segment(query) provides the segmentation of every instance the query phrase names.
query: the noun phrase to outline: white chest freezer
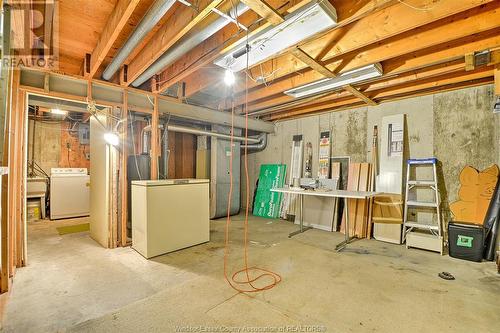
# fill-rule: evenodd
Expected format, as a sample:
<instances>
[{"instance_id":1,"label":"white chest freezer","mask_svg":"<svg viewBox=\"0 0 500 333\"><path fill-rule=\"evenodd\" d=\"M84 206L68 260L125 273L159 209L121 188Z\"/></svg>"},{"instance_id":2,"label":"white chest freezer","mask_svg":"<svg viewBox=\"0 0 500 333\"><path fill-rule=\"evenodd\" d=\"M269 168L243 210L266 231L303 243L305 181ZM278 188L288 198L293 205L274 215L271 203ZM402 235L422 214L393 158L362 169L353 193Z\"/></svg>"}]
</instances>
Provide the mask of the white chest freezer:
<instances>
[{"instance_id":1,"label":"white chest freezer","mask_svg":"<svg viewBox=\"0 0 500 333\"><path fill-rule=\"evenodd\" d=\"M160 180L132 181L131 197L132 209L131 213L132 219L132 247L147 259L170 252L196 245L209 241L209 179L180 179L178 180Z\"/></svg>"}]
</instances>

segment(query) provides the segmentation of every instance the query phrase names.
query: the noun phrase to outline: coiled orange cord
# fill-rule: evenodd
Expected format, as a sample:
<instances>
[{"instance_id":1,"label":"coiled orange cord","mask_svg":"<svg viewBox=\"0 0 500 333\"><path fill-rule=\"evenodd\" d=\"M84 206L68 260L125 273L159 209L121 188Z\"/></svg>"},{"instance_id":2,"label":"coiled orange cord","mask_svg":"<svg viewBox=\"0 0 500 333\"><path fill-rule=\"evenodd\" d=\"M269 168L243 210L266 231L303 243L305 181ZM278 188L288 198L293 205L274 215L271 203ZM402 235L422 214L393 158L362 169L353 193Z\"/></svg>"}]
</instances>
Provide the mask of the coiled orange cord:
<instances>
[{"instance_id":1,"label":"coiled orange cord","mask_svg":"<svg viewBox=\"0 0 500 333\"><path fill-rule=\"evenodd\" d=\"M248 259L248 227L249 205L249 184L248 161L248 83L248 76L246 76L245 117L245 139L244 160L246 183L246 202L244 228L244 268L233 273L229 279L228 274L228 258L230 250L229 241L229 231L231 223L231 216L230 212L233 187L233 177L232 170L233 164L234 120L234 99L232 100L231 113L230 164L229 162L230 186L227 210L227 216L225 232L224 270L224 275L226 280L231 287L237 291L243 293L258 292L271 289L279 283L282 279L280 275L269 270L253 266L249 268ZM272 280L266 284L259 286L255 285L261 280L267 278ZM244 273L244 277L239 278L239 276Z\"/></svg>"}]
</instances>

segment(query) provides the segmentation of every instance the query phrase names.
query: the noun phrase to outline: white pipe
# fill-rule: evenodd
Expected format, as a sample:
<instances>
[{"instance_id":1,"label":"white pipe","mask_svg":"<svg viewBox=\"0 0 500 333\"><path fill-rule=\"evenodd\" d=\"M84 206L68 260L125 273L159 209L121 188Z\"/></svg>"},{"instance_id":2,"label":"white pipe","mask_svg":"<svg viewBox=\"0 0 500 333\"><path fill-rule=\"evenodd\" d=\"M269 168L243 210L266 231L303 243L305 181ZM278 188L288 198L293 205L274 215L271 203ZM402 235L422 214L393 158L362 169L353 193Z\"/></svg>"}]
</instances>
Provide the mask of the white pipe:
<instances>
[{"instance_id":1,"label":"white pipe","mask_svg":"<svg viewBox=\"0 0 500 333\"><path fill-rule=\"evenodd\" d=\"M150 8L139 24L137 26L132 34L118 52L103 73L102 77L106 80L110 80L131 53L141 41L153 28L169 10L176 1L177 0L157 0Z\"/></svg>"},{"instance_id":2,"label":"white pipe","mask_svg":"<svg viewBox=\"0 0 500 333\"><path fill-rule=\"evenodd\" d=\"M168 50L134 81L132 82L132 86L137 87L144 83L150 78L163 69L173 63L189 51L230 23L232 23L228 18L220 17L218 19L206 27L197 32L192 34L181 40ZM247 11L250 8L241 2L237 6L230 11L230 17L235 18L241 15Z\"/></svg>"},{"instance_id":3,"label":"white pipe","mask_svg":"<svg viewBox=\"0 0 500 333\"><path fill-rule=\"evenodd\" d=\"M231 139L231 135L208 131L195 128L181 126L173 125L167 125L167 131L187 133L198 135L204 135L229 140ZM261 139L252 138L248 137L248 143L257 144L261 143ZM245 142L245 137L237 136L233 136L233 140L236 141ZM151 125L149 125L145 127L144 126L143 131L151 131ZM163 128L163 126L159 124L159 128Z\"/></svg>"}]
</instances>

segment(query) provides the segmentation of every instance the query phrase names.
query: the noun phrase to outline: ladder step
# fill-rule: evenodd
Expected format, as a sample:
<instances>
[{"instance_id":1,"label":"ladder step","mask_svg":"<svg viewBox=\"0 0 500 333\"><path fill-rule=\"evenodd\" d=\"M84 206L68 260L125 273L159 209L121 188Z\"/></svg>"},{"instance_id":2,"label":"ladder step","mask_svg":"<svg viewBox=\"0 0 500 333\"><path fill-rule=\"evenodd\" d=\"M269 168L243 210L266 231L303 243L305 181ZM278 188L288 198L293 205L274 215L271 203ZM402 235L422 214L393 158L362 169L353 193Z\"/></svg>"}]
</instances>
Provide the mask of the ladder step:
<instances>
[{"instance_id":1,"label":"ladder step","mask_svg":"<svg viewBox=\"0 0 500 333\"><path fill-rule=\"evenodd\" d=\"M431 186L431 185L435 186L437 185L435 181L427 180L411 180L407 182L409 185L426 186Z\"/></svg>"},{"instance_id":2,"label":"ladder step","mask_svg":"<svg viewBox=\"0 0 500 333\"><path fill-rule=\"evenodd\" d=\"M420 229L431 230L439 231L439 229L437 225L432 224L428 224L416 222L406 222L405 225L405 227L411 227Z\"/></svg>"},{"instance_id":3,"label":"ladder step","mask_svg":"<svg viewBox=\"0 0 500 333\"><path fill-rule=\"evenodd\" d=\"M437 158L427 158L423 159L409 159L407 160L407 164L411 165L426 164L437 164Z\"/></svg>"},{"instance_id":4,"label":"ladder step","mask_svg":"<svg viewBox=\"0 0 500 333\"><path fill-rule=\"evenodd\" d=\"M429 202L413 201L407 201L407 205L409 206L422 207L427 207L436 208L438 207L437 203L433 202Z\"/></svg>"}]
</instances>

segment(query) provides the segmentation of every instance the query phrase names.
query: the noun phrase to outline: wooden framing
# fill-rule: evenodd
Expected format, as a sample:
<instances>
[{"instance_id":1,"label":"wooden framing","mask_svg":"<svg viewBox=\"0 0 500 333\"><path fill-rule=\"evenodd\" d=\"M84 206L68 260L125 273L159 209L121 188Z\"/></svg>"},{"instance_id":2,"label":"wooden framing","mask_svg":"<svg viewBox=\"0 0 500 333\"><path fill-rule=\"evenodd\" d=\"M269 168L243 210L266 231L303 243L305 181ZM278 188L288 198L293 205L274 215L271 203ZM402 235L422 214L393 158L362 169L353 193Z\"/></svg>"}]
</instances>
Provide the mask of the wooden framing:
<instances>
[{"instance_id":1,"label":"wooden framing","mask_svg":"<svg viewBox=\"0 0 500 333\"><path fill-rule=\"evenodd\" d=\"M242 0L246 5L260 16L273 25L277 25L284 22L284 17L280 14L264 0Z\"/></svg>"},{"instance_id":2,"label":"wooden framing","mask_svg":"<svg viewBox=\"0 0 500 333\"><path fill-rule=\"evenodd\" d=\"M90 68L88 69L88 73L83 74L93 78L106 56L127 22L138 4L139 4L140 0L118 0L101 35L97 44L91 55L90 62Z\"/></svg>"},{"instance_id":3,"label":"wooden framing","mask_svg":"<svg viewBox=\"0 0 500 333\"><path fill-rule=\"evenodd\" d=\"M128 65L126 85L130 84L151 65L164 53L173 45L189 32L198 24L207 17L211 10L221 4L223 0L201 0L197 5L199 10L195 12L192 8L183 6L178 7L172 16L172 22L161 27L135 58L130 61Z\"/></svg>"},{"instance_id":4,"label":"wooden framing","mask_svg":"<svg viewBox=\"0 0 500 333\"><path fill-rule=\"evenodd\" d=\"M122 247L127 246L127 230L128 208L128 194L127 171L128 147L128 105L128 93L125 91L123 95L122 120L122 131L121 138L122 136L121 155L120 181L121 195L121 218L120 225L121 225L120 232L120 244Z\"/></svg>"},{"instance_id":5,"label":"wooden framing","mask_svg":"<svg viewBox=\"0 0 500 333\"><path fill-rule=\"evenodd\" d=\"M344 25L345 17L349 16L342 7L337 8L339 19L339 26L324 35L317 38L300 46L306 52L327 65L331 63L332 59L344 56L348 59L352 57L349 53L366 47L370 45L380 45L383 41L403 33L408 33L408 36L412 35L411 30L471 9L490 1L472 0L444 2L436 3L431 13L426 13L415 11L400 3L392 3L391 7L384 3L377 3L369 13L370 14L379 9L376 15L368 15L364 12L359 13L359 16L352 15L349 19L351 23L356 19L356 24ZM299 79L302 75L300 71L306 68L305 64L297 63L292 54L286 53L261 64L256 68L266 73L271 73L277 69L281 69L272 76L274 80L293 74L293 80ZM199 70L191 77L185 78L187 86L186 96L189 96L213 84L215 79L207 70ZM258 86L263 87L261 83L250 81L248 84L250 89ZM235 86L236 93L241 94L245 89L245 85ZM419 6L426 3L426 0L412 1L414 5ZM415 46L419 46L417 42L409 42ZM389 55L387 46L384 52ZM468 34L467 30L461 32Z\"/></svg>"},{"instance_id":6,"label":"wooden framing","mask_svg":"<svg viewBox=\"0 0 500 333\"><path fill-rule=\"evenodd\" d=\"M158 167L159 147L159 137L158 133L159 119L158 98L156 95L154 98L154 105L151 124L151 179L155 180L158 179L158 171L159 171Z\"/></svg>"}]
</instances>

